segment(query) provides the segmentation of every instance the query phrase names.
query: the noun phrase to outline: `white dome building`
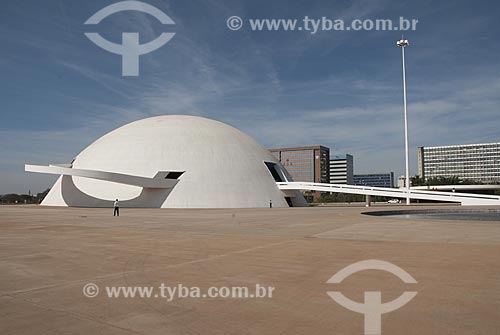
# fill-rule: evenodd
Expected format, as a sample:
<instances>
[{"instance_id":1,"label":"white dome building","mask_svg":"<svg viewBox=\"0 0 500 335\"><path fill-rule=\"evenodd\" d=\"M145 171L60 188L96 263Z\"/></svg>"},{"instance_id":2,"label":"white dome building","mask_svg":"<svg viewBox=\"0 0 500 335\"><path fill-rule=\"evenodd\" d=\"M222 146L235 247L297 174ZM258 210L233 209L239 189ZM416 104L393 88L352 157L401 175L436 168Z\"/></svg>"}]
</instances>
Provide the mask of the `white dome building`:
<instances>
[{"instance_id":1,"label":"white dome building","mask_svg":"<svg viewBox=\"0 0 500 335\"><path fill-rule=\"evenodd\" d=\"M97 140L81 152L70 165L26 166L26 171L61 174L42 204L49 206L109 207L117 197L121 207L202 208L238 208L269 207L270 200L274 207L307 206L306 202L299 191L290 191L286 194L277 187L276 181L291 181L290 176L273 155L249 136L235 128L220 122L200 117L169 115L148 118L130 123L108 133Z\"/></svg>"}]
</instances>

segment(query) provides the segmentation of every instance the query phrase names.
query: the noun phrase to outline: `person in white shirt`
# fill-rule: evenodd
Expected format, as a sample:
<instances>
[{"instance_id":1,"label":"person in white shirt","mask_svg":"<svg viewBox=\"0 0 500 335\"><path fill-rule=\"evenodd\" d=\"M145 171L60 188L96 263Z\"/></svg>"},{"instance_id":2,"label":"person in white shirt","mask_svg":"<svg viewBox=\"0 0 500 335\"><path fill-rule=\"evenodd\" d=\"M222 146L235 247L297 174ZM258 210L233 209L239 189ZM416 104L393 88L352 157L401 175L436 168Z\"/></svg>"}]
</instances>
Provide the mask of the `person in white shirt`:
<instances>
[{"instance_id":1,"label":"person in white shirt","mask_svg":"<svg viewBox=\"0 0 500 335\"><path fill-rule=\"evenodd\" d=\"M119 216L119 203L117 198L114 203L114 215L112 216Z\"/></svg>"}]
</instances>

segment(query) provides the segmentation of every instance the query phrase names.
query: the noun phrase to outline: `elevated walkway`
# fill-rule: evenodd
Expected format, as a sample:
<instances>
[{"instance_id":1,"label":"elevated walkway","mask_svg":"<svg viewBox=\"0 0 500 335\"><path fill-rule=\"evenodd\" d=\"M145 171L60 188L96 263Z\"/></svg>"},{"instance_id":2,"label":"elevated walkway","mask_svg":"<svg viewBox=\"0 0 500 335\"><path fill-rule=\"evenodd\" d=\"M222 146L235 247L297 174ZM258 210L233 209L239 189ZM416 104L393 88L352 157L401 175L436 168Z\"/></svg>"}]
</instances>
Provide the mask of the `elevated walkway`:
<instances>
[{"instance_id":1,"label":"elevated walkway","mask_svg":"<svg viewBox=\"0 0 500 335\"><path fill-rule=\"evenodd\" d=\"M307 190L314 191L338 193L357 194L369 196L379 196L395 198L406 198L407 194L406 189L388 188L361 186L338 184L315 183L301 182L277 182L278 187L283 191L299 190L303 191ZM444 192L421 190L411 189L410 194L411 199L429 200L459 203L462 205L474 206L479 205L489 206L494 205L500 206L500 196L452 192Z\"/></svg>"}]
</instances>

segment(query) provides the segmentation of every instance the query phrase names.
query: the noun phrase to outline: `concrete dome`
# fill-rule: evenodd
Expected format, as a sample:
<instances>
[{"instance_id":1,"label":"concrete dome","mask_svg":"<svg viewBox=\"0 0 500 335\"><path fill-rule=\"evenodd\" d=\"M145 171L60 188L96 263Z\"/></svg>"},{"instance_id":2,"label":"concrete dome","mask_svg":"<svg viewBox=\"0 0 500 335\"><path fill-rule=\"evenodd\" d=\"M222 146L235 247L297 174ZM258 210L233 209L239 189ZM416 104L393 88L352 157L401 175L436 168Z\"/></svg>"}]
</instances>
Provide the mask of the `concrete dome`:
<instances>
[{"instance_id":1,"label":"concrete dome","mask_svg":"<svg viewBox=\"0 0 500 335\"><path fill-rule=\"evenodd\" d=\"M83 206L102 207L117 198L123 206L129 200L131 207L194 208L229 208L268 207L271 200L274 207L288 207L292 201L294 206L305 206L306 202L299 192L295 192L291 198L286 199L284 193L277 187L275 179L265 162L271 163L286 180L291 181L290 176L273 155L249 136L235 128L220 122L200 117L169 115L148 118L130 123L108 133L91 144L76 157L72 165L72 169L83 169L110 172L152 178L160 171L172 171L183 172L173 189L146 196L134 204L133 199L138 199L143 191L143 187L81 177L69 176L70 185L64 185L64 176L60 177L45 199L43 205Z\"/></svg>"}]
</instances>

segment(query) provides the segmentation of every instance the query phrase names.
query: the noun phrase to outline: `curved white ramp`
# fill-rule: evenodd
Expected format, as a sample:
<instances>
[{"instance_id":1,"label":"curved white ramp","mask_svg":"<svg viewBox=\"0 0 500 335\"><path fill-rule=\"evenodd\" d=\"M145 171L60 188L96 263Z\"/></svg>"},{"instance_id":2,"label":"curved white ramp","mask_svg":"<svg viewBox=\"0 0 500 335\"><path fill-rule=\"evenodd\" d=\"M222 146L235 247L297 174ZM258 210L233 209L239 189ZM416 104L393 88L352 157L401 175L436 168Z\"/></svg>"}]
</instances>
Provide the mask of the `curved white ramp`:
<instances>
[{"instance_id":1,"label":"curved white ramp","mask_svg":"<svg viewBox=\"0 0 500 335\"><path fill-rule=\"evenodd\" d=\"M300 182L280 182L276 184L282 191L293 190L305 190L325 192L354 194L389 197L396 198L407 198L407 193L405 189L388 188L335 184L316 183ZM500 205L500 196L476 194L451 192L442 192L418 190L411 189L409 198L413 199L430 200L448 202L456 202L462 205Z\"/></svg>"},{"instance_id":2,"label":"curved white ramp","mask_svg":"<svg viewBox=\"0 0 500 335\"><path fill-rule=\"evenodd\" d=\"M120 201L120 207L149 207L160 208L167 197L178 182L177 178L173 179L169 177L169 171L160 171L152 178L126 174L94 170L72 168L71 164L43 166L26 164L24 169L29 172L43 173L61 175L55 185L59 192L57 192L59 196L57 200L52 202L62 206L89 207L112 207L114 201L97 198L89 195L79 189L73 182L73 177L79 177L102 180L109 182L142 187L140 194L136 197L131 199ZM179 177L182 172L175 172L175 177Z\"/></svg>"}]
</instances>

